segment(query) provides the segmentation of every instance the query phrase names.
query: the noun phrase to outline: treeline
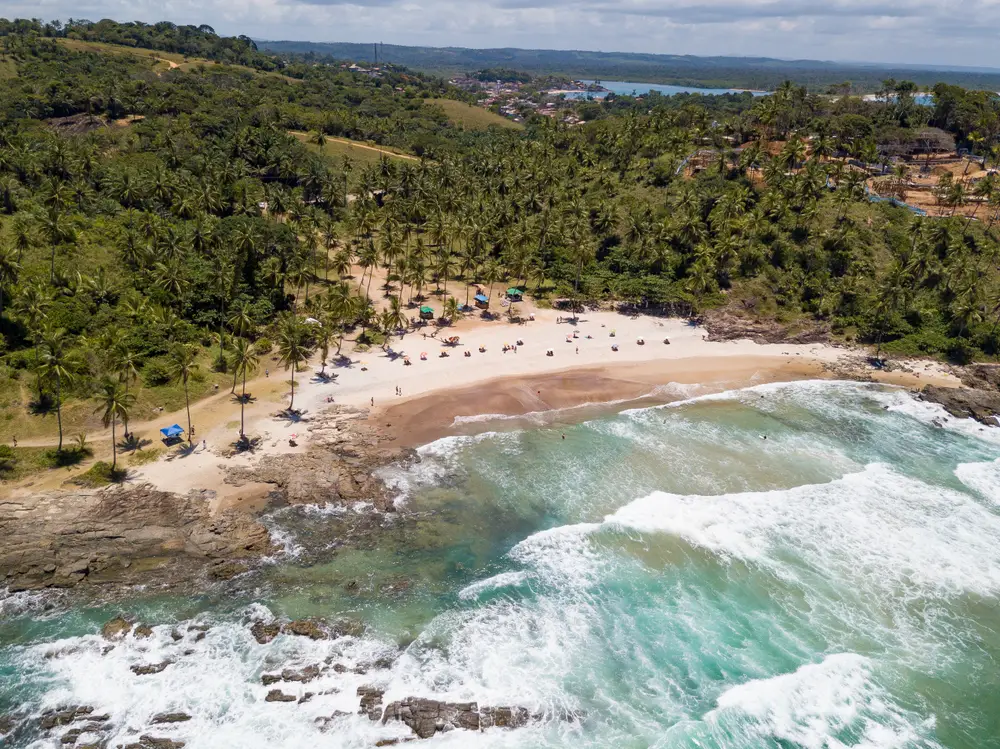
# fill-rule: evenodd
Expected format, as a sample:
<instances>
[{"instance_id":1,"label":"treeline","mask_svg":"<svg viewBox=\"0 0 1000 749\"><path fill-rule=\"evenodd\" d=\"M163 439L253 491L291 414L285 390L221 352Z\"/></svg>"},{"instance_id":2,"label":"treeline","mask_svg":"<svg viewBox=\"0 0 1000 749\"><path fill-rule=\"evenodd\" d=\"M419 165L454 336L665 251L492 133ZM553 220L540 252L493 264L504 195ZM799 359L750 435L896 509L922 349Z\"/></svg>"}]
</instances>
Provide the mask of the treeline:
<instances>
[{"instance_id":1,"label":"treeline","mask_svg":"<svg viewBox=\"0 0 1000 749\"><path fill-rule=\"evenodd\" d=\"M154 72L148 60L73 51L28 27L11 48L17 71L0 93L0 396L18 412L54 413L62 426L63 406L100 395L113 419L139 393L130 414L150 415L153 394L182 386L185 400L210 378L234 386L274 349L291 370L316 348L326 360L344 345L383 345L409 327L410 308L437 293L442 318L458 319L472 283L481 283L492 301L496 286L519 285L538 297L584 303L611 300L693 314L723 305L757 317L826 324L838 334L902 353L926 353L964 359L1000 354L1000 244L996 233L1000 194L995 175L970 183L957 176L938 197L948 216L931 219L867 198L868 178L881 165L903 184L911 167L883 148L889 133L899 142L934 125L995 161L996 103L975 93L943 88L932 107L920 107L906 82L889 84L875 103L847 95L834 102L788 84L766 98L612 101L593 122L573 127L543 117L524 131L459 132L423 101L448 87L398 70L373 78L335 66L311 65L296 79L223 66ZM367 135L425 153L420 161L381 160L365 167L326 157L323 134ZM74 115L75 130L58 130L65 115ZM307 145L286 131L311 130Z\"/></svg>"},{"instance_id":2,"label":"treeline","mask_svg":"<svg viewBox=\"0 0 1000 749\"><path fill-rule=\"evenodd\" d=\"M80 19L70 19L64 24L58 21L44 23L40 21L19 19L14 21L0 18L0 37L15 34L33 33L43 37L75 39L169 52L218 61L225 64L239 64L261 70L277 70L283 67L281 60L273 55L259 52L255 43L248 36L220 37L209 25L177 25L166 21L150 24L139 22L118 22L107 19L96 22Z\"/></svg>"},{"instance_id":3,"label":"treeline","mask_svg":"<svg viewBox=\"0 0 1000 749\"><path fill-rule=\"evenodd\" d=\"M912 80L927 90L939 82L975 89L1000 91L1000 73L988 73L858 65L803 60L789 61L766 58L706 57L641 53L558 50L441 48L392 45L380 45L380 59L435 74L446 75L486 68L509 68L537 75L558 73L573 78L637 81L716 88L737 88L773 90L786 80L793 80L813 91L823 92L848 80L854 93L875 93L887 78ZM278 53L314 53L340 59L373 60L372 45L291 41L263 41L260 47Z\"/></svg>"}]
</instances>

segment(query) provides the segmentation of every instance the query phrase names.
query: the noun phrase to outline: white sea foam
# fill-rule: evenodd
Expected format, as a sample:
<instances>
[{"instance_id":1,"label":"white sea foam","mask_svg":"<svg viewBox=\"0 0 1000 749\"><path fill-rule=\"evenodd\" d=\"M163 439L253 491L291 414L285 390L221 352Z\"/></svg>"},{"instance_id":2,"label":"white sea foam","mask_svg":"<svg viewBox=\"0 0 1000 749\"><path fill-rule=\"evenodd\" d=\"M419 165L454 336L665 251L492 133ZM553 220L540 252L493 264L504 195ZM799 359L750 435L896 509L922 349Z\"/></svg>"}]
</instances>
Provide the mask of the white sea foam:
<instances>
[{"instance_id":1,"label":"white sea foam","mask_svg":"<svg viewBox=\"0 0 1000 749\"><path fill-rule=\"evenodd\" d=\"M859 655L843 653L828 656L819 663L802 666L792 673L751 681L728 689L717 699L717 708L705 716L708 723L726 727L724 731L745 734L751 740L764 741L776 739L809 749L830 749L846 747L837 737L848 730L859 736L849 746L870 749L894 749L912 745L929 727L924 720L906 716L872 680L871 661ZM920 746L937 747L935 742L927 740Z\"/></svg>"},{"instance_id":2,"label":"white sea foam","mask_svg":"<svg viewBox=\"0 0 1000 749\"><path fill-rule=\"evenodd\" d=\"M977 493L995 504L1000 506L1000 459L992 462L968 463L959 464L955 470L955 474L962 483Z\"/></svg>"},{"instance_id":3,"label":"white sea foam","mask_svg":"<svg viewBox=\"0 0 1000 749\"><path fill-rule=\"evenodd\" d=\"M954 594L971 591L987 595L1000 594L1000 519L963 493L929 485L903 476L884 465L874 464L860 472L826 484L801 486L790 490L704 496L686 496L657 492L635 501L605 519L607 524L675 535L724 557L736 557L763 564L779 572L788 571L787 554L803 557L808 564L844 579L860 579L871 585L891 585L899 592Z\"/></svg>"},{"instance_id":4,"label":"white sea foam","mask_svg":"<svg viewBox=\"0 0 1000 749\"><path fill-rule=\"evenodd\" d=\"M528 580L529 576L526 571L521 570L501 573L473 583L463 589L459 593L459 597L464 600L472 600L478 598L482 593L520 585Z\"/></svg>"}]
</instances>

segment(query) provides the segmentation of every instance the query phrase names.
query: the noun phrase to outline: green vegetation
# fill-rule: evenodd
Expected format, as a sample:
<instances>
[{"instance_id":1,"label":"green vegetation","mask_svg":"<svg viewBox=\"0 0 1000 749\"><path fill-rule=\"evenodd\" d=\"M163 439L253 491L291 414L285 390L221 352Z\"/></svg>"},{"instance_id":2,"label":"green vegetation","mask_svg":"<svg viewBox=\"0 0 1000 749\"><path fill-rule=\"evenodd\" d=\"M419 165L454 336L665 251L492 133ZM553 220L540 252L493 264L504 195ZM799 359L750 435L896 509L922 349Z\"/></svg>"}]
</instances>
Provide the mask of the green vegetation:
<instances>
[{"instance_id":1,"label":"green vegetation","mask_svg":"<svg viewBox=\"0 0 1000 749\"><path fill-rule=\"evenodd\" d=\"M435 99L424 101L428 107L439 107L443 111L449 122L460 128L470 130L485 130L493 126L512 129L522 129L522 125L481 107L464 102L448 99Z\"/></svg>"},{"instance_id":2,"label":"green vegetation","mask_svg":"<svg viewBox=\"0 0 1000 749\"><path fill-rule=\"evenodd\" d=\"M0 421L3 437L45 435L58 457L72 454L62 436L104 427L112 441L110 461L90 478L111 480L136 422L183 408L216 391L233 399L233 440L244 443L246 380L272 350L293 382L313 351L327 363L345 344L388 347L430 295L438 296L445 320L458 320L473 282L494 302L496 289L517 285L545 303L613 301L662 311L697 315L716 306L805 326L820 320L840 335L870 342L879 350L977 358L1000 352L997 215L1000 193L993 175L971 183L959 170L935 188L943 218L921 218L902 207L869 202L865 187L903 184L921 167L924 151L958 145L994 163L1000 138L1000 107L993 95L940 84L933 108L917 105L912 82L886 81L879 100L821 97L788 83L770 97L615 98L575 105L585 122L573 128L536 114L526 128L490 127L498 118L458 101L464 96L440 81L392 67L367 73L255 54L239 66L211 63L164 70L160 59L196 52L222 58L236 46L201 29L202 43L166 49L171 34L151 40L155 54L121 54L112 24L85 39L31 22L3 22L0 35L17 75L0 88ZM1 460L39 464L15 454Z\"/></svg>"}]
</instances>

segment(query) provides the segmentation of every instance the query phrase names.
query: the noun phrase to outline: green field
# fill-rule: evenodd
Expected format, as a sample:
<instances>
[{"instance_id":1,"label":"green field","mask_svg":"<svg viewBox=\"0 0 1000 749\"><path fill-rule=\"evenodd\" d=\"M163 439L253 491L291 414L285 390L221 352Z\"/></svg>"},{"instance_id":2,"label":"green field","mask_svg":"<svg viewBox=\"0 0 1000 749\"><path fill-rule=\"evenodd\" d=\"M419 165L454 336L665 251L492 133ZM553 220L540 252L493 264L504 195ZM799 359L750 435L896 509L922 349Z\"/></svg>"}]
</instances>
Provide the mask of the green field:
<instances>
[{"instance_id":1,"label":"green field","mask_svg":"<svg viewBox=\"0 0 1000 749\"><path fill-rule=\"evenodd\" d=\"M448 99L427 99L424 104L439 107L444 111L450 122L463 129L472 130L485 130L492 126L514 129L523 129L523 126L486 109L459 101Z\"/></svg>"},{"instance_id":2,"label":"green field","mask_svg":"<svg viewBox=\"0 0 1000 749\"><path fill-rule=\"evenodd\" d=\"M0 80L2 80L16 77L17 73L16 65L13 60L7 59L2 59L0 62Z\"/></svg>"},{"instance_id":3,"label":"green field","mask_svg":"<svg viewBox=\"0 0 1000 749\"><path fill-rule=\"evenodd\" d=\"M292 135L306 144L309 149L322 154L339 165L345 156L349 158L356 168L354 175L363 167L378 163L383 155L402 161L418 161L416 156L405 154L391 148L339 138L328 138L322 149L308 141L310 134L291 130Z\"/></svg>"}]
</instances>

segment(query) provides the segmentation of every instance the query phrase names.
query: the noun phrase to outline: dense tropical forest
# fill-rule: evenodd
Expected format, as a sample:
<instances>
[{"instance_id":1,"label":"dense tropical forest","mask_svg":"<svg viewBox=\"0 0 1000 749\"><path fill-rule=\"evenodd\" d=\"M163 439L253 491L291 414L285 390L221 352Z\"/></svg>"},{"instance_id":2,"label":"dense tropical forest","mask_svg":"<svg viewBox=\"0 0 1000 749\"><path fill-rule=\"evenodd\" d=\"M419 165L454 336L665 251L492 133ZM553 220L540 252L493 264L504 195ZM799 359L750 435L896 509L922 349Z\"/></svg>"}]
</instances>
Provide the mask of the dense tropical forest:
<instances>
[{"instance_id":1,"label":"dense tropical forest","mask_svg":"<svg viewBox=\"0 0 1000 749\"><path fill-rule=\"evenodd\" d=\"M390 66L375 73L274 58L271 64L224 64L236 42L219 40L210 28L74 23L50 28L35 22L1 22L3 87L0 91L0 394L4 439L51 435L58 445L43 460L69 460L68 435L97 415L113 430L225 387L238 392L271 354L292 372L315 352L327 363L344 348L384 344L407 329L415 305L434 297L443 322L463 316L470 282L519 285L541 302L567 298L572 306L611 301L694 315L724 307L750 317L829 325L837 336L871 342L881 351L972 359L1000 354L997 216L1000 194L993 172L972 183L959 172L936 192L943 216L923 217L890 202L870 202L869 184L904 184L942 143L971 152L965 169L995 166L1000 138L1000 103L993 95L940 84L929 108L916 103L912 82L886 81L879 102L849 96L821 97L788 83L768 97L615 98L601 105L589 122L571 128L556 117L535 116L524 130L459 128L437 102L463 97L442 81ZM154 59L121 51L141 43L217 56L165 69ZM345 139L391 147L362 163L332 149Z\"/></svg>"},{"instance_id":2,"label":"dense tropical forest","mask_svg":"<svg viewBox=\"0 0 1000 749\"><path fill-rule=\"evenodd\" d=\"M568 50L442 48L378 44L378 59L433 74L448 76L484 68L513 69L539 75L558 74L575 78L634 81L714 88L743 88L757 90L772 90L788 79L817 92L824 92L847 81L851 82L854 93L873 93L889 78L910 80L927 89L940 82L995 91L1000 90L1000 71L966 70L935 70L931 67L841 63L810 60L786 60L759 58ZM377 48L372 44L258 40L261 49L284 55L301 55L311 59L335 58L374 62Z\"/></svg>"}]
</instances>

